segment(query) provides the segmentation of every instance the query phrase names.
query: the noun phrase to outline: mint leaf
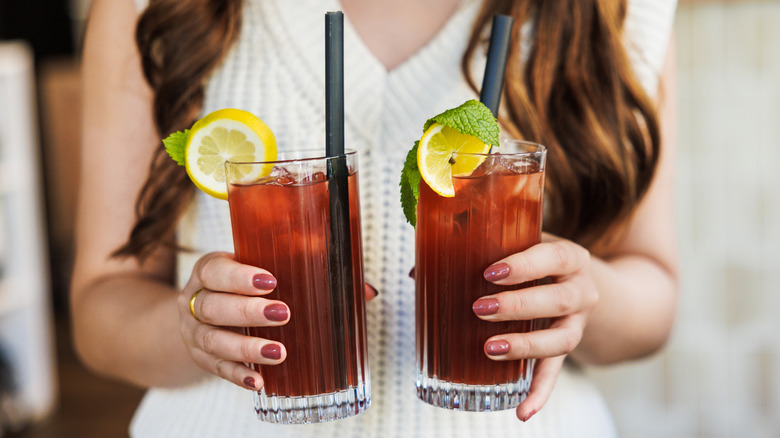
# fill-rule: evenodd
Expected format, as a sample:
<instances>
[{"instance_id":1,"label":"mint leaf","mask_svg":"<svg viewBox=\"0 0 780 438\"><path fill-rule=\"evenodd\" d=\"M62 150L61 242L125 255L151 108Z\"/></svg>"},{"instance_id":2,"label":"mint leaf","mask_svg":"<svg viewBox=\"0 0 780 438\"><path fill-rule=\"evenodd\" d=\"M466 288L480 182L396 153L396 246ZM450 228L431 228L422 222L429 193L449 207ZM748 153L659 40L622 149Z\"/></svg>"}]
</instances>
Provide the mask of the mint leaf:
<instances>
[{"instance_id":1,"label":"mint leaf","mask_svg":"<svg viewBox=\"0 0 780 438\"><path fill-rule=\"evenodd\" d=\"M499 146L499 128L496 120L488 108L478 100L470 100L455 108L449 109L425 122L423 133L435 122L454 129L462 134L474 136L484 143L493 146ZM412 226L416 226L416 209L419 196L419 188L421 180L421 174L417 164L418 140L408 154L401 175L400 186L401 202L406 219Z\"/></svg>"},{"instance_id":2,"label":"mint leaf","mask_svg":"<svg viewBox=\"0 0 780 438\"><path fill-rule=\"evenodd\" d=\"M425 123L423 133L435 122L452 128L463 134L470 135L476 137L486 144L494 146L499 146L499 130L498 125L490 110L483 104L476 100L472 99L455 108L447 110L440 114L430 119Z\"/></svg>"},{"instance_id":3,"label":"mint leaf","mask_svg":"<svg viewBox=\"0 0 780 438\"><path fill-rule=\"evenodd\" d=\"M172 159L182 166L185 166L185 148L189 130L185 129L184 131L179 131L171 134L166 138L162 140L166 151Z\"/></svg>"},{"instance_id":4,"label":"mint leaf","mask_svg":"<svg viewBox=\"0 0 780 438\"><path fill-rule=\"evenodd\" d=\"M413 227L416 226L416 211L417 201L419 197L419 186L421 179L421 175L417 163L417 153L419 141L416 141L413 147L408 154L402 171L400 183L401 202L404 214L407 220Z\"/></svg>"}]
</instances>

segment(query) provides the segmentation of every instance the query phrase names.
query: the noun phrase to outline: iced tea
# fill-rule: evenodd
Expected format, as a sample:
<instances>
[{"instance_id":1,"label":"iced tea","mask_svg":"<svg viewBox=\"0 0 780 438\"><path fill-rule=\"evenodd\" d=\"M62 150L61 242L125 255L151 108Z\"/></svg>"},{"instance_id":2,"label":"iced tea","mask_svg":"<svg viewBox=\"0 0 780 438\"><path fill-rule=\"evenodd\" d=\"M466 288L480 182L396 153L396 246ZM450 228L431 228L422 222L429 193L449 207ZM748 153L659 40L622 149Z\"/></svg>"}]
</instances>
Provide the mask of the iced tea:
<instances>
[{"instance_id":1,"label":"iced tea","mask_svg":"<svg viewBox=\"0 0 780 438\"><path fill-rule=\"evenodd\" d=\"M316 422L345 417L364 411L370 402L367 346L365 326L365 307L357 178L355 158L353 154L348 157L351 165L348 181L352 273L351 290L329 291L328 247L330 236L330 197L327 170L319 161L305 160L296 164L275 163L271 175L250 183L229 183L229 200L236 258L239 262L265 268L275 276L278 285L266 298L284 301L290 309L291 317L287 324L279 327L256 327L247 329L248 334L284 343L288 357L279 365L266 366L253 364L263 377L265 385L256 397L256 408L260 417L267 421L287 423Z\"/></svg>"},{"instance_id":2,"label":"iced tea","mask_svg":"<svg viewBox=\"0 0 780 438\"><path fill-rule=\"evenodd\" d=\"M518 286L499 286L484 280L483 271L493 263L511 254L524 250L541 241L542 205L544 182L544 149L540 146L526 145L534 150L523 154L487 154L482 165L470 175L454 176L455 197L448 198L438 195L422 181L417 209L416 250L417 330L418 396L429 404L460 410L477 411L506 409L517 405L526 396L530 383L532 362L528 360L494 361L485 356L483 346L487 339L497 334L526 332L533 329L533 321L491 322L480 320L471 309L474 301L483 296L518 288Z\"/></svg>"}]
</instances>

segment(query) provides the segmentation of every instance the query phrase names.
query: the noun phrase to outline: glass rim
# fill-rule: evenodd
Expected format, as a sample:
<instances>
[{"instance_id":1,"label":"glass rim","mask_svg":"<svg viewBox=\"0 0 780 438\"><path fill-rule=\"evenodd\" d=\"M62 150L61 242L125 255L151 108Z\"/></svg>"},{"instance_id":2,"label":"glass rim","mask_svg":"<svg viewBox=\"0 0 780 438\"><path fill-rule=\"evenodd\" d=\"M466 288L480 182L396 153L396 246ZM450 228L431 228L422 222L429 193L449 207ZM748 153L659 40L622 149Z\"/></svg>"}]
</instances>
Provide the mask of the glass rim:
<instances>
[{"instance_id":1,"label":"glass rim","mask_svg":"<svg viewBox=\"0 0 780 438\"><path fill-rule=\"evenodd\" d=\"M493 156L516 157L531 157L541 155L545 155L547 151L547 147L539 143L529 141L514 139L505 139L504 143L516 143L535 147L537 150L529 151L522 151L502 153L500 150L502 146L498 146L491 150L499 149L499 151L493 152L493 151L485 153L469 152L453 152L452 156L461 155L474 156L489 157Z\"/></svg>"},{"instance_id":2,"label":"glass rim","mask_svg":"<svg viewBox=\"0 0 780 438\"><path fill-rule=\"evenodd\" d=\"M308 162L322 160L326 160L335 158L355 156L357 154L357 150L351 149L346 149L343 155L330 156L326 156L324 151L320 149L293 149L295 150L281 151L280 155L299 153L305 154L310 152L319 155L308 157L283 159L279 159L271 161L225 161L225 166L232 165L262 165L297 162Z\"/></svg>"}]
</instances>

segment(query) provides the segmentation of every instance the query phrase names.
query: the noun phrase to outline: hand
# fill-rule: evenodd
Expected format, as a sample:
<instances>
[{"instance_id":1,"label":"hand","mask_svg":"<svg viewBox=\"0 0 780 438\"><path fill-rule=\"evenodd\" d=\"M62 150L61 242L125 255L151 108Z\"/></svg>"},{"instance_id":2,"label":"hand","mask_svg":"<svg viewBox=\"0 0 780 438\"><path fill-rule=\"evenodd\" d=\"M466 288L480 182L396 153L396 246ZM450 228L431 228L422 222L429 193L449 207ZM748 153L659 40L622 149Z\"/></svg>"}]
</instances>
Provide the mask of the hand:
<instances>
[{"instance_id":1,"label":"hand","mask_svg":"<svg viewBox=\"0 0 780 438\"><path fill-rule=\"evenodd\" d=\"M289 322L290 310L284 302L262 298L276 287L276 280L268 271L236 262L230 253L209 253L198 260L188 283L179 294L178 301L181 334L192 358L199 367L244 388L259 389L264 385L260 374L248 367L245 363L272 365L281 363L286 358L286 348L280 343L260 338L247 336L239 332L238 327L280 326ZM190 301L197 292L195 299L190 310Z\"/></svg>"},{"instance_id":2,"label":"hand","mask_svg":"<svg viewBox=\"0 0 780 438\"><path fill-rule=\"evenodd\" d=\"M484 275L487 280L499 285L515 285L548 277L552 282L523 289L508 291L480 298L472 307L479 318L488 321L526 320L544 318L550 318L549 328L528 333L511 333L494 336L486 341L484 348L488 357L494 360L510 360L528 358L537 358L531 388L528 396L517 408L517 417L525 422L543 406L549 397L566 355L572 352L580 342L589 317L598 302L599 295L590 272L590 254L586 249L572 242L546 234L541 243L497 262L486 269Z\"/></svg>"},{"instance_id":3,"label":"hand","mask_svg":"<svg viewBox=\"0 0 780 438\"><path fill-rule=\"evenodd\" d=\"M290 319L290 309L281 301L269 300L262 297L276 288L276 279L266 270L242 264L234 260L230 253L211 253L202 257L196 264L189 282L179 294L178 301L181 334L193 360L203 369L245 388L256 390L261 388L264 383L260 374L244 364L251 363L274 365L281 363L286 357L286 350L283 344L270 340L244 335L239 328L244 327L264 327L285 325ZM376 289L366 283L365 290L367 300L373 299L377 294Z\"/></svg>"}]
</instances>

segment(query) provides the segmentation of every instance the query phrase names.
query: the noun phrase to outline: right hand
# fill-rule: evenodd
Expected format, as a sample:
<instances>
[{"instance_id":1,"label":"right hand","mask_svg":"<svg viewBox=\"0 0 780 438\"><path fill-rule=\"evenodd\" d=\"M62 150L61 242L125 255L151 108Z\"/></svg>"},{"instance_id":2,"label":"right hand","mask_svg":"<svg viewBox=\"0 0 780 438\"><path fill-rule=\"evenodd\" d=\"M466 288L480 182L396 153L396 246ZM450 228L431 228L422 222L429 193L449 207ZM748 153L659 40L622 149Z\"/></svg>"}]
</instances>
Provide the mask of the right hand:
<instances>
[{"instance_id":1,"label":"right hand","mask_svg":"<svg viewBox=\"0 0 780 438\"><path fill-rule=\"evenodd\" d=\"M284 302L262 298L276 287L276 279L266 270L237 262L230 253L210 253L198 259L188 283L178 295L181 334L189 353L197 365L206 371L221 377L241 387L254 390L262 388L263 384L262 375L247 366L247 363L274 365L281 363L286 357L285 346L278 342L242 334L239 327L264 327L285 325L290 319L290 310ZM198 293L193 306L197 320L191 312L190 303L194 293Z\"/></svg>"}]
</instances>

